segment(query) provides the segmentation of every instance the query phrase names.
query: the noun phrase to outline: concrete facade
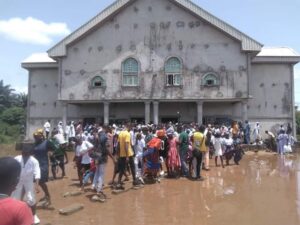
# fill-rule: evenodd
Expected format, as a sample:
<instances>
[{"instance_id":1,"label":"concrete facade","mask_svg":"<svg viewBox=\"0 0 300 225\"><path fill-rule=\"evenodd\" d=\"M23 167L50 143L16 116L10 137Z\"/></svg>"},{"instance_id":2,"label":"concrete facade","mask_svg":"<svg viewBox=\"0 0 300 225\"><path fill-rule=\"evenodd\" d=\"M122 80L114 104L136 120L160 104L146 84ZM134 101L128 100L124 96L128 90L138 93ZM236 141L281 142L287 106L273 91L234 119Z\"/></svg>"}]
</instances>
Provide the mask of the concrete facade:
<instances>
[{"instance_id":1,"label":"concrete facade","mask_svg":"<svg viewBox=\"0 0 300 225\"><path fill-rule=\"evenodd\" d=\"M202 10L188 1L154 0L140 0L124 1L120 0L47 52L56 61L38 62L29 59L21 65L29 71L29 98L27 128L28 138L35 128L41 127L47 119L51 119L53 126L59 121L90 119L103 123L116 122L127 119L157 123L172 119L184 122L210 122L217 118L224 119L260 121L264 129L270 129L280 124L294 121L293 65L300 60L299 55L275 56L262 54L261 45L242 33L229 26L211 15L201 14ZM180 61L180 84L168 86L165 66L169 59L174 57ZM124 85L124 70L123 63L131 58L138 62L137 85L132 86ZM213 74L216 83L212 85L205 84L205 76ZM81 30L103 15L103 19L81 34ZM92 80L96 77L101 77L101 85L95 86ZM74 39L60 48L74 35ZM254 48L246 49L246 43ZM214 18L218 23L212 25ZM58 52L65 47L65 52ZM241 36L240 40L237 39L237 34Z\"/></svg>"}]
</instances>

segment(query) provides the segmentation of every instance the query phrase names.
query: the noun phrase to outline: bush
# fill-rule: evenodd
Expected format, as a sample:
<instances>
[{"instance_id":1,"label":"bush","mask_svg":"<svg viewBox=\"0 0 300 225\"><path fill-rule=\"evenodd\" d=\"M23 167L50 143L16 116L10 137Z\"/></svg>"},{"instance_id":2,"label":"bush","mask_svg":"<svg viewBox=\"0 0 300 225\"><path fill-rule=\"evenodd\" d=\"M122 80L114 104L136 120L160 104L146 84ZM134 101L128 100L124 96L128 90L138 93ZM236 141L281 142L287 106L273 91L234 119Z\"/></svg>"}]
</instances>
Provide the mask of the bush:
<instances>
[{"instance_id":1,"label":"bush","mask_svg":"<svg viewBox=\"0 0 300 225\"><path fill-rule=\"evenodd\" d=\"M20 125L25 123L25 119L26 113L24 109L19 107L10 107L12 108L5 109L0 116L0 120L1 120L6 123L10 125L16 125L16 124Z\"/></svg>"},{"instance_id":2,"label":"bush","mask_svg":"<svg viewBox=\"0 0 300 225\"><path fill-rule=\"evenodd\" d=\"M7 135L0 134L0 143L2 144L6 144L13 143L15 139L15 138L7 136Z\"/></svg>"},{"instance_id":3,"label":"bush","mask_svg":"<svg viewBox=\"0 0 300 225\"><path fill-rule=\"evenodd\" d=\"M300 134L300 111L297 111L296 114L296 128L297 134Z\"/></svg>"},{"instance_id":4,"label":"bush","mask_svg":"<svg viewBox=\"0 0 300 225\"><path fill-rule=\"evenodd\" d=\"M16 138L19 136L20 132L20 125L13 125L11 126L10 126L7 128L6 135L9 136Z\"/></svg>"}]
</instances>

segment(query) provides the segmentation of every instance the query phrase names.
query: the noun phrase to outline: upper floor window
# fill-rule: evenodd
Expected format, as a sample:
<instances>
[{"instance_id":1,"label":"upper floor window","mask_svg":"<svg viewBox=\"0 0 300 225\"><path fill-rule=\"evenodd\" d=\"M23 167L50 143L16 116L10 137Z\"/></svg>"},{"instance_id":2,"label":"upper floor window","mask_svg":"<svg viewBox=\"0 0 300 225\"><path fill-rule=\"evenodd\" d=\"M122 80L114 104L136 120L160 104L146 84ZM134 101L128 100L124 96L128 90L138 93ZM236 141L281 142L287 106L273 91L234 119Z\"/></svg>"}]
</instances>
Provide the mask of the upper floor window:
<instances>
[{"instance_id":1,"label":"upper floor window","mask_svg":"<svg viewBox=\"0 0 300 225\"><path fill-rule=\"evenodd\" d=\"M138 61L133 58L127 58L122 64L123 86L137 86L138 84L138 74L139 70Z\"/></svg>"},{"instance_id":2,"label":"upper floor window","mask_svg":"<svg viewBox=\"0 0 300 225\"><path fill-rule=\"evenodd\" d=\"M93 78L91 82L91 87L94 88L98 88L105 87L106 85L105 81L101 76L97 76Z\"/></svg>"},{"instance_id":3,"label":"upper floor window","mask_svg":"<svg viewBox=\"0 0 300 225\"><path fill-rule=\"evenodd\" d=\"M202 84L202 85L207 86L215 86L219 85L219 80L217 75L213 73L207 73L209 74L205 74L202 79L203 79Z\"/></svg>"},{"instance_id":4,"label":"upper floor window","mask_svg":"<svg viewBox=\"0 0 300 225\"><path fill-rule=\"evenodd\" d=\"M180 60L176 57L170 57L165 64L166 86L178 86L182 84L182 64Z\"/></svg>"}]
</instances>

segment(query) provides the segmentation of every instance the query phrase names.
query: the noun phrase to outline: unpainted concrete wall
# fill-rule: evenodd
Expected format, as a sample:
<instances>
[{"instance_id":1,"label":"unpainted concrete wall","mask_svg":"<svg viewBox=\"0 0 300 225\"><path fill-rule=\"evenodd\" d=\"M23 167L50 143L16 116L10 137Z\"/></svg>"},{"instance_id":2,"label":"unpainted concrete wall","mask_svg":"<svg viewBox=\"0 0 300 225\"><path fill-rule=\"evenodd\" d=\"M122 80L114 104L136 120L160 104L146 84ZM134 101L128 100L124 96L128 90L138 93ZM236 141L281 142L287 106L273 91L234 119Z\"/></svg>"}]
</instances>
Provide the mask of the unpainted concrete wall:
<instances>
[{"instance_id":1,"label":"unpainted concrete wall","mask_svg":"<svg viewBox=\"0 0 300 225\"><path fill-rule=\"evenodd\" d=\"M241 44L203 21L168 1L154 0L140 0L129 6L119 13L108 20L97 29L67 48L67 57L62 60L62 100L136 99L150 99L154 98L161 99L219 98L246 97L247 93L246 55L241 52ZM178 56L183 61L183 87L165 87L164 62L171 56ZM132 88L122 87L121 63L128 57L135 57L139 62L140 67L139 80L139 87ZM201 88L201 77L208 72L215 72L220 78L221 86L214 88ZM91 79L99 74L106 82L109 88L97 89L89 89Z\"/></svg>"},{"instance_id":2,"label":"unpainted concrete wall","mask_svg":"<svg viewBox=\"0 0 300 225\"><path fill-rule=\"evenodd\" d=\"M292 90L291 92L292 84L291 76L292 70L292 65L286 64L252 64L252 74L250 77L250 94L254 98L251 100L249 100L248 107L249 118L280 118L284 117L292 119L293 108L292 97Z\"/></svg>"}]
</instances>

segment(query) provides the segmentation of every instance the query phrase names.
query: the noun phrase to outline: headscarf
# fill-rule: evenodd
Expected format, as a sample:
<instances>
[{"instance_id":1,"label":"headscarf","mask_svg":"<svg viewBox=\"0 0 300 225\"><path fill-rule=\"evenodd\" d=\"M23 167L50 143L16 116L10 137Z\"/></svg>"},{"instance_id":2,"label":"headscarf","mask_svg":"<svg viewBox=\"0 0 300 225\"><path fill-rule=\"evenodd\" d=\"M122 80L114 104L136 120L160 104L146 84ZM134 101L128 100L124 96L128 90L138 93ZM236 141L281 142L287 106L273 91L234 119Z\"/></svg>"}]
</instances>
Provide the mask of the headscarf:
<instances>
[{"instance_id":1,"label":"headscarf","mask_svg":"<svg viewBox=\"0 0 300 225\"><path fill-rule=\"evenodd\" d=\"M169 135L174 135L174 129L175 128L172 127L168 128L166 132L168 136Z\"/></svg>"},{"instance_id":2,"label":"headscarf","mask_svg":"<svg viewBox=\"0 0 300 225\"><path fill-rule=\"evenodd\" d=\"M164 130L162 129L163 130L159 130L156 132L156 136L159 138L161 138L165 137L166 134Z\"/></svg>"},{"instance_id":3,"label":"headscarf","mask_svg":"<svg viewBox=\"0 0 300 225\"><path fill-rule=\"evenodd\" d=\"M33 134L34 138L36 136L43 136L43 129L42 128L38 128Z\"/></svg>"}]
</instances>

